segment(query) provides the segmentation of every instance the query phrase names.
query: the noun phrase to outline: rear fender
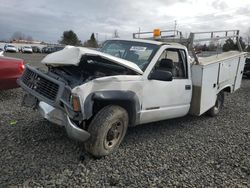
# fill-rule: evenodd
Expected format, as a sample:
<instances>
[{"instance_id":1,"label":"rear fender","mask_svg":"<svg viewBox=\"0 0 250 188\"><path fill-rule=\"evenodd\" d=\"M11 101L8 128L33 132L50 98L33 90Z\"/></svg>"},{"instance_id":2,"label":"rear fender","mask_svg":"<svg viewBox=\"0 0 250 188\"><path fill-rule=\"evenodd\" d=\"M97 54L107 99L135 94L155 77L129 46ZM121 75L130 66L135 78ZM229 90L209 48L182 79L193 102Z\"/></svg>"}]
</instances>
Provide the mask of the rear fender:
<instances>
[{"instance_id":1,"label":"rear fender","mask_svg":"<svg viewBox=\"0 0 250 188\"><path fill-rule=\"evenodd\" d=\"M230 93L233 93L233 86L229 85L224 86L223 88L219 88L221 89L217 92L220 93L222 91Z\"/></svg>"}]
</instances>

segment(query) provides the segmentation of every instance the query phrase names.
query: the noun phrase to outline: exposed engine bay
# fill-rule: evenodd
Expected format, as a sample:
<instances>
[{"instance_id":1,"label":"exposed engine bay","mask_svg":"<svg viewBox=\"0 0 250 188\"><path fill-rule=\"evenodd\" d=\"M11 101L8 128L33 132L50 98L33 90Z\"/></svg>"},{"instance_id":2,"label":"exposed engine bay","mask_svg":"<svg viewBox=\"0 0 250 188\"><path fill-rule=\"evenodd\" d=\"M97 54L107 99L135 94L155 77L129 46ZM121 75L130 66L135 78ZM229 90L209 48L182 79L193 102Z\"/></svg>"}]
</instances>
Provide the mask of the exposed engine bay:
<instances>
[{"instance_id":1,"label":"exposed engine bay","mask_svg":"<svg viewBox=\"0 0 250 188\"><path fill-rule=\"evenodd\" d=\"M49 75L56 79L64 82L72 88L76 86L97 78L108 76L123 75L134 75L138 74L134 71L123 66L116 64L109 60L105 59L100 56L91 55L86 55L82 56L81 60L78 66L73 65L55 66L47 65L48 69L48 75Z\"/></svg>"}]
</instances>

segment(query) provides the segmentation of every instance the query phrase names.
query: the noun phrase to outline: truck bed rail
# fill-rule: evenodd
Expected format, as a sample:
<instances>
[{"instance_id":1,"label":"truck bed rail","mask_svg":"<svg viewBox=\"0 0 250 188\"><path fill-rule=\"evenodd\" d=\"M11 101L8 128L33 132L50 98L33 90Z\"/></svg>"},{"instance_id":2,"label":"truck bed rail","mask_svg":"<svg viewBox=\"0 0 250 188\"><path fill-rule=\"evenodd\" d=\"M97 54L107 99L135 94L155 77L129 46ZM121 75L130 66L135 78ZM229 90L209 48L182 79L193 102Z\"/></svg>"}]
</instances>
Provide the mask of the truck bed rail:
<instances>
[{"instance_id":1,"label":"truck bed rail","mask_svg":"<svg viewBox=\"0 0 250 188\"><path fill-rule=\"evenodd\" d=\"M224 30L214 31L196 32L192 32L190 33L188 38L184 38L181 31L175 30L162 30L164 31L160 31L160 36L158 37L152 37L153 36L153 32L143 32L133 33L133 38L138 39L144 39L155 40L163 42L172 42L179 43L186 46L192 53L193 56L195 60L196 64L199 64L199 60L194 48L194 43L198 42L211 41L217 41L221 39L230 39L228 38L236 39L236 41L239 51L243 51L239 40L239 30ZM197 38L197 36L201 36L202 35L206 35L206 37L203 37ZM151 37L145 37L147 36L145 35L149 35L150 33Z\"/></svg>"}]
</instances>

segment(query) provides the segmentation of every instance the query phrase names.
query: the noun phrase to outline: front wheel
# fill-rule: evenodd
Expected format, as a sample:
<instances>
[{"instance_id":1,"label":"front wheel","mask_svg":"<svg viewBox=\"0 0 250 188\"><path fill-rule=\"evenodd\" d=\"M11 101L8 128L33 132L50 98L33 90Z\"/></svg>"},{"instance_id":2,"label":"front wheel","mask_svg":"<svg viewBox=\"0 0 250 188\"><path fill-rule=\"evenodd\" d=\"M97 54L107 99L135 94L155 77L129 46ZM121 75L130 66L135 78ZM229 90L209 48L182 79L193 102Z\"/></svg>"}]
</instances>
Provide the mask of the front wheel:
<instances>
[{"instance_id":1,"label":"front wheel","mask_svg":"<svg viewBox=\"0 0 250 188\"><path fill-rule=\"evenodd\" d=\"M217 94L217 98L215 104L208 112L209 115L213 117L218 115L222 108L224 103L224 93L222 90L221 92Z\"/></svg>"},{"instance_id":2,"label":"front wheel","mask_svg":"<svg viewBox=\"0 0 250 188\"><path fill-rule=\"evenodd\" d=\"M89 126L88 131L91 135L90 139L85 143L85 150L93 156L98 158L110 154L116 150L119 146L123 139L127 130L128 124L128 115L127 111L123 108L119 106L114 105L110 105L103 108L97 113L92 121Z\"/></svg>"}]
</instances>

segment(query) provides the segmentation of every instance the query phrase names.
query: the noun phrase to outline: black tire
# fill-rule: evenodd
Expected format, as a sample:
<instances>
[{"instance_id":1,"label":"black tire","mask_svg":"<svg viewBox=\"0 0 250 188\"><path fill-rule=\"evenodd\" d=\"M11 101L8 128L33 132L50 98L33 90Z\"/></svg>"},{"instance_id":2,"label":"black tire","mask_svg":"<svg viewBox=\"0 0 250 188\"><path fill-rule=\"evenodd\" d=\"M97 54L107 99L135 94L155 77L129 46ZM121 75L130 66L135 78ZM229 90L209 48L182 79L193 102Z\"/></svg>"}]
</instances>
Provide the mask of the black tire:
<instances>
[{"instance_id":1,"label":"black tire","mask_svg":"<svg viewBox=\"0 0 250 188\"><path fill-rule=\"evenodd\" d=\"M91 135L90 139L85 143L85 150L93 156L97 158L108 155L112 153L118 148L124 137L126 133L128 125L128 115L127 111L123 108L119 106L111 105L107 106L106 106L99 111L95 116L91 122L89 126L88 131Z\"/></svg>"},{"instance_id":2,"label":"black tire","mask_svg":"<svg viewBox=\"0 0 250 188\"><path fill-rule=\"evenodd\" d=\"M208 111L208 115L210 115L212 117L217 116L221 110L223 106L224 102L224 93L222 90L221 92L217 94L217 98L214 106Z\"/></svg>"}]
</instances>

